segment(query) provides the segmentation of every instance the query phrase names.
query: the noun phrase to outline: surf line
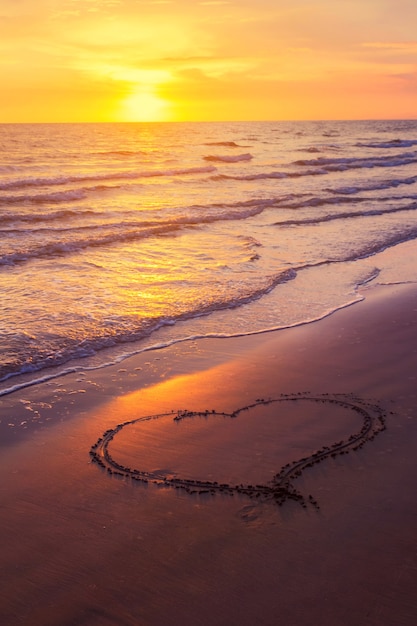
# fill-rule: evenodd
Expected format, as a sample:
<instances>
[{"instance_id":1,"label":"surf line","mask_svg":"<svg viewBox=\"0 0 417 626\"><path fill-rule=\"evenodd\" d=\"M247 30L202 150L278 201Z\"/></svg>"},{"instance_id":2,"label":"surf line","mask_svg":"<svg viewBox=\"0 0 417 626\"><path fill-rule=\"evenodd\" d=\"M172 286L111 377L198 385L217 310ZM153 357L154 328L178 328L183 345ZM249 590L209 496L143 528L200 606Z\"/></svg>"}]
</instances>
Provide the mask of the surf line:
<instances>
[{"instance_id":1,"label":"surf line","mask_svg":"<svg viewBox=\"0 0 417 626\"><path fill-rule=\"evenodd\" d=\"M277 398L259 398L253 403L237 409L231 413L210 410L198 411L180 410L174 413L173 420L179 421L196 417L221 416L235 418L242 412L258 406L276 403L306 401L340 406L359 414L363 421L362 428L349 436L347 440L341 440L317 450L310 455L284 465L271 481L265 484L231 484L205 480L196 480L169 476L160 472L151 472L125 466L114 459L109 450L109 444L120 431L130 425L171 416L174 412L146 416L123 422L108 430L92 445L89 453L92 461L97 464L110 475L128 478L141 483L150 483L184 490L191 494L213 494L220 493L228 495L240 494L262 502L270 502L280 506L290 500L297 502L305 509L309 505L319 509L319 505L312 495L305 496L292 484L303 472L314 465L361 448L386 428L386 412L378 405L349 394L311 394L307 391L294 394L282 394Z\"/></svg>"}]
</instances>

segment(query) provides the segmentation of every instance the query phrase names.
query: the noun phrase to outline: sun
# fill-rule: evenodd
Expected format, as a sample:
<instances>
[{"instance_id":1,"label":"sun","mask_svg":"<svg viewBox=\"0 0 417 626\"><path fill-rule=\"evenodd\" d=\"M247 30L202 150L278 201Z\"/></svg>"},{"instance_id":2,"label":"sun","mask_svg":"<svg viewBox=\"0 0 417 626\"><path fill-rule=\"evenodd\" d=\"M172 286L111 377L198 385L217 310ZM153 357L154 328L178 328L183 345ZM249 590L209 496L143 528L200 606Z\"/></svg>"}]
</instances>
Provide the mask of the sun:
<instances>
[{"instance_id":1,"label":"sun","mask_svg":"<svg viewBox=\"0 0 417 626\"><path fill-rule=\"evenodd\" d=\"M170 119L170 103L161 98L150 88L145 89L141 88L135 90L123 100L121 104L120 117L124 121L141 122L166 121Z\"/></svg>"}]
</instances>

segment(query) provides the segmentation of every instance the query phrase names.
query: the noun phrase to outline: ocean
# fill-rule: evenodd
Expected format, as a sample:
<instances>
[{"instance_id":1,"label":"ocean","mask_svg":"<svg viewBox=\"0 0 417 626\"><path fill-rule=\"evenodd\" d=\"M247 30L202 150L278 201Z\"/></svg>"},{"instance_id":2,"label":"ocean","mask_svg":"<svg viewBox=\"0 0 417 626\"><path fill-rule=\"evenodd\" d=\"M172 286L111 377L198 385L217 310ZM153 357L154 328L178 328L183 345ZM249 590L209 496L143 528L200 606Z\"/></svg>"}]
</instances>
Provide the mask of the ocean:
<instances>
[{"instance_id":1,"label":"ocean","mask_svg":"<svg viewBox=\"0 0 417 626\"><path fill-rule=\"evenodd\" d=\"M1 297L0 324L0 396L72 371L93 369L122 361L131 355L196 337L225 337L264 332L311 322L362 299L360 287L417 281L417 121L94 124L0 124L0 263Z\"/></svg>"}]
</instances>

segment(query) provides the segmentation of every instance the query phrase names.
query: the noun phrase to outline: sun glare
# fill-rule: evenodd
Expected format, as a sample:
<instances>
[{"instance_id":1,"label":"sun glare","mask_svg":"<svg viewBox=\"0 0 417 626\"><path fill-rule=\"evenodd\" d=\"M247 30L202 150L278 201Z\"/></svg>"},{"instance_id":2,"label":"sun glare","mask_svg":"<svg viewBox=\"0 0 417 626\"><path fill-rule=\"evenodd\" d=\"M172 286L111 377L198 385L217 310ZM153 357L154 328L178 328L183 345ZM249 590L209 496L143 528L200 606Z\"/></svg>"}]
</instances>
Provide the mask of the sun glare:
<instances>
[{"instance_id":1,"label":"sun glare","mask_svg":"<svg viewBox=\"0 0 417 626\"><path fill-rule=\"evenodd\" d=\"M142 122L165 121L172 119L172 103L159 96L159 88L172 80L171 74L165 70L159 69L155 70L134 68L115 65L100 64L96 67L90 67L90 71L106 77L122 85L118 91L120 100L115 115L116 121L133 122Z\"/></svg>"},{"instance_id":2,"label":"sun glare","mask_svg":"<svg viewBox=\"0 0 417 626\"><path fill-rule=\"evenodd\" d=\"M122 101L119 116L122 121L141 122L166 121L170 119L170 106L168 102L159 97L150 90L138 89L129 95Z\"/></svg>"}]
</instances>

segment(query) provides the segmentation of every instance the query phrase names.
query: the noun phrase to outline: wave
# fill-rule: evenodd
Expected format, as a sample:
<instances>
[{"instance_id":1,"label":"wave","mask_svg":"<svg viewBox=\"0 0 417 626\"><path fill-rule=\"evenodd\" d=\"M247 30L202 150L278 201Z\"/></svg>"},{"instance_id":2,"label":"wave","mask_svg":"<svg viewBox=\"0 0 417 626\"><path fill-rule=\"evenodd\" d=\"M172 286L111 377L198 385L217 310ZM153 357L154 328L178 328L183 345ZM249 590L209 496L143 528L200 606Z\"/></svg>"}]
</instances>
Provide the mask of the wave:
<instances>
[{"instance_id":1,"label":"wave","mask_svg":"<svg viewBox=\"0 0 417 626\"><path fill-rule=\"evenodd\" d=\"M60 203L86 199L86 192L82 189L77 190L70 190L63 192L55 192L42 194L7 196L0 196L0 204L5 205L31 203L35 204L52 203Z\"/></svg>"},{"instance_id":2,"label":"wave","mask_svg":"<svg viewBox=\"0 0 417 626\"><path fill-rule=\"evenodd\" d=\"M113 233L119 232L123 229L135 229L161 226L161 221L141 221L122 221L116 222L94 223L83 225L78 225L78 220L76 225L55 227L48 224L37 228L24 229L22 228L14 228L0 229L0 233L11 234L17 234L21 235L46 233L53 237L64 234L76 234L96 231L100 231L104 232L113 231Z\"/></svg>"},{"instance_id":3,"label":"wave","mask_svg":"<svg viewBox=\"0 0 417 626\"><path fill-rule=\"evenodd\" d=\"M361 250L352 255L347 258L337 262L353 261L368 258L382 252L387 249L412 240L417 239L417 227L412 226L399 232L392 232L382 241L378 241L370 243Z\"/></svg>"},{"instance_id":4,"label":"wave","mask_svg":"<svg viewBox=\"0 0 417 626\"><path fill-rule=\"evenodd\" d=\"M320 157L316 159L298 160L292 164L300 167L313 166L325 167L329 171L342 171L345 169L370 168L377 167L394 167L417 162L417 152L408 152L403 154L375 157L342 157L336 158Z\"/></svg>"},{"instance_id":5,"label":"wave","mask_svg":"<svg viewBox=\"0 0 417 626\"><path fill-rule=\"evenodd\" d=\"M113 191L120 189L120 185L98 184L100 185L86 186L71 190L37 194L24 194L9 196L0 194L0 204L9 205L30 203L35 204L42 204L49 203L56 204L85 199L88 193ZM301 172L270 172L255 174L236 175L218 174L210 177L211 180L216 181L232 179L232 180L253 181L267 179L275 179L296 178L309 175L313 176L324 175L329 173L325 170L314 169ZM68 210L49 214L33 215L24 213L12 215L0 215L0 224L18 221L29 222L47 221L61 218L91 214L102 215L92 211L81 212ZM383 189L417 182L417 176L403 179L395 179L360 187L342 187L334 189L328 188L323 189L328 193L346 195L356 194L362 191ZM207 172L218 171L214 168L193 168L193 174L197 170ZM190 208L199 210L206 207L199 205ZM246 203L238 202L233 205L241 206ZM263 201L255 200L256 204ZM211 205L215 206L226 206L224 205Z\"/></svg>"},{"instance_id":6,"label":"wave","mask_svg":"<svg viewBox=\"0 0 417 626\"><path fill-rule=\"evenodd\" d=\"M96 192L100 192L113 191L120 188L120 185L106 185L102 184L92 186L82 187L75 189L46 193L23 194L10 196L4 195L0 195L0 205L27 204L27 203L34 204L53 204L66 203L85 199L89 193Z\"/></svg>"},{"instance_id":7,"label":"wave","mask_svg":"<svg viewBox=\"0 0 417 626\"><path fill-rule=\"evenodd\" d=\"M274 223L273 226L314 225L331 221L354 218L359 218L377 216L415 210L417 209L417 203L413 203L403 207L396 207L385 209L371 209L361 212L343 212L336 214L330 214L322 216L300 219L295 219L279 221Z\"/></svg>"},{"instance_id":8,"label":"wave","mask_svg":"<svg viewBox=\"0 0 417 626\"><path fill-rule=\"evenodd\" d=\"M234 156L230 155L207 155L202 158L207 161L217 162L232 163L244 161L248 161L253 159L253 155L249 153L246 153Z\"/></svg>"},{"instance_id":9,"label":"wave","mask_svg":"<svg viewBox=\"0 0 417 626\"><path fill-rule=\"evenodd\" d=\"M75 235L89 231L106 232L106 236L93 237L89 239L66 241L13 253L0 258L0 265L14 265L37 257L62 256L83 249L142 239L149 236L163 233L167 234L177 229L224 221L243 220L257 215L270 208L298 209L352 204L369 203L370 198L357 195L359 191L366 189L381 188L377 185L363 188L341 188L339 196L336 189L325 189L324 192L331 195L315 196L305 193L273 196L229 203L219 203L183 206L180 215L171 214L160 220L140 220L135 213L135 219L108 222L109 214L98 211L66 209L49 213L11 213L0 215L0 227L4 233L32 233L49 232L52 238L65 233ZM416 200L416 195L410 194L402 196L385 196L377 202ZM392 212L415 209L415 204L393 208ZM89 224L79 223L86 218L94 218L96 222ZM377 215L388 210L378 209L372 214ZM416 181L416 177L402 180L410 183ZM62 226L54 227L54 222L62 222ZM286 224L295 224L299 222L290 220ZM29 230L22 230L27 223ZM311 224L317 219L312 217ZM12 225L16 225L15 229L11 229ZM400 181L395 181L394 187ZM99 222L104 217L104 222Z\"/></svg>"},{"instance_id":10,"label":"wave","mask_svg":"<svg viewBox=\"0 0 417 626\"><path fill-rule=\"evenodd\" d=\"M113 326L109 334L82 340L53 353L39 356L35 353L26 357L27 361L23 364L19 364L17 371L0 371L0 382L3 382L15 376L39 371L48 368L61 366L72 360L92 356L101 350L122 344L131 343L147 337L164 326L171 326L177 322L190 320L207 315L220 310L234 309L259 299L271 291L278 285L295 279L297 273L291 268L280 272L276 275L269 278L263 286L249 293L245 293L231 299L222 299L210 304L201 304L194 309L185 312L175 317L165 317L155 320L142 320L138 328L132 327L126 330L124 320L120 319L120 331L116 334ZM8 390L0 390L0 396L17 389L15 387ZM23 385L27 386L35 383L31 382Z\"/></svg>"},{"instance_id":11,"label":"wave","mask_svg":"<svg viewBox=\"0 0 417 626\"><path fill-rule=\"evenodd\" d=\"M37 258L47 258L60 257L86 249L143 239L152 235L163 234L177 230L179 226L175 225L166 225L147 228L143 228L140 232L136 230L124 232L112 233L104 236L85 239L60 242L52 242L39 246L16 252L5 254L0 257L0 266L11 266Z\"/></svg>"},{"instance_id":12,"label":"wave","mask_svg":"<svg viewBox=\"0 0 417 626\"><path fill-rule=\"evenodd\" d=\"M386 149L402 147L403 148L413 147L413 146L417 145L417 140L412 139L408 140L398 139L394 139L386 142L368 142L370 143L359 142L355 144L354 143L355 147L378 148L382 148Z\"/></svg>"},{"instance_id":13,"label":"wave","mask_svg":"<svg viewBox=\"0 0 417 626\"><path fill-rule=\"evenodd\" d=\"M335 196L331 197L327 196L312 196L308 194L299 194L297 195L265 200L265 208L272 206L276 206L287 209L297 209L318 207L327 206L368 203L375 198L356 196ZM377 199L377 203L395 202L407 200L412 201L417 200L417 194L410 194L401 196L385 196ZM395 207L394 210L412 210L416 207L413 201L410 205L401 205L401 207ZM380 209L386 213L386 209Z\"/></svg>"},{"instance_id":14,"label":"wave","mask_svg":"<svg viewBox=\"0 0 417 626\"><path fill-rule=\"evenodd\" d=\"M215 166L205 166L201 167L184 168L161 170L127 171L111 172L99 174L85 175L73 175L53 177L43 177L37 178L31 177L2 182L0 184L0 191L6 191L12 189L18 189L30 187L55 186L73 183L92 181L133 180L143 178L187 175L211 173L216 171Z\"/></svg>"},{"instance_id":15,"label":"wave","mask_svg":"<svg viewBox=\"0 0 417 626\"><path fill-rule=\"evenodd\" d=\"M108 151L105 151L93 153L99 156L107 156L111 157L116 156L116 157L120 156L122 157L141 156L145 155L146 156L150 155L148 154L150 153L142 150L112 150Z\"/></svg>"},{"instance_id":16,"label":"wave","mask_svg":"<svg viewBox=\"0 0 417 626\"><path fill-rule=\"evenodd\" d=\"M266 179L287 179L325 175L336 172L341 172L354 169L385 167L399 167L417 162L417 153L409 153L395 157L357 158L320 158L308 160L299 160L292 163L300 167L315 166L309 169L294 171L274 171L255 174L231 175L220 173L210 177L213 181L230 180L253 181Z\"/></svg>"},{"instance_id":17,"label":"wave","mask_svg":"<svg viewBox=\"0 0 417 626\"><path fill-rule=\"evenodd\" d=\"M4 369L0 374L0 383L21 375L34 373L34 377L0 389L0 397L71 373L94 370L118 363L136 354L165 348L181 342L203 338L217 338L245 336L264 333L308 324L331 315L336 311L361 301L363 297L356 296L354 299L325 311L318 316L289 324L239 333L213 333L178 337L163 343L154 342L150 345L141 345L97 365L70 365L71 361L94 355L106 348L119 345L127 345L149 337L160 328L173 325L178 321L184 321L210 314L218 310L233 309L261 298L281 284L296 279L299 273L310 268L337 263L342 263L370 257L398 244L417 238L417 228L414 227L405 232L391 234L382 241L370 243L354 253L338 259L330 259L311 264L307 263L284 271L269 279L268 283L253 292L231 300L224 300L183 314L175 318L162 318L151 322L145 327L131 329L118 334L97 337L77 343L52 355L36 359L36 355L28 355L26 364L21 364L13 371ZM359 284L367 283L378 275L378 269L373 269Z\"/></svg>"},{"instance_id":18,"label":"wave","mask_svg":"<svg viewBox=\"0 0 417 626\"><path fill-rule=\"evenodd\" d=\"M67 209L44 214L23 213L7 214L0 215L0 225L6 225L10 223L20 222L25 223L37 223L61 220L68 220L75 217L77 219L85 217L102 215L102 213L95 212L94 210L83 210L83 211Z\"/></svg>"},{"instance_id":19,"label":"wave","mask_svg":"<svg viewBox=\"0 0 417 626\"><path fill-rule=\"evenodd\" d=\"M98 229L117 228L117 231L105 235L60 242L53 241L46 244L7 254L0 256L0 266L12 266L30 261L34 259L60 257L90 248L94 248L140 240L149 237L173 233L183 228L220 221L243 220L261 213L265 208L272 205L276 200L270 199L268 200L257 200L227 205L211 205L203 207L205 211L204 215L199 214L194 217L191 215L172 219L168 222L136 222L127 224L133 229L125 231L126 223L99 225L85 228L79 227L64 229L55 229L50 232L52 236L59 232L75 232L94 228ZM59 213L66 217L79 216L79 212L63 211L55 213L55 219L59 219ZM43 221L41 217L33 216L32 221Z\"/></svg>"},{"instance_id":20,"label":"wave","mask_svg":"<svg viewBox=\"0 0 417 626\"><path fill-rule=\"evenodd\" d=\"M326 310L320 315L285 325L280 325L268 327L257 330L252 330L233 333L214 333L198 334L183 336L166 341L143 346L136 348L112 358L112 359L97 365L75 365L62 368L51 369L48 365L48 372L25 381L10 386L6 388L0 389L0 397L6 396L21 390L59 378L70 374L74 374L79 372L94 371L116 365L121 363L127 359L137 355L160 350L165 349L177 344L204 339L216 339L246 337L256 335L260 335L286 329L303 326L322 320L338 311L351 306L364 300L364 296L356 296L355 298L335 307ZM0 382L4 382L14 377L27 373L27 368L21 368L23 370L9 373L0 378ZM45 371L42 365L32 372ZM375 276L370 276L368 282L372 280ZM167 325L172 325L172 323L167 323Z\"/></svg>"},{"instance_id":21,"label":"wave","mask_svg":"<svg viewBox=\"0 0 417 626\"><path fill-rule=\"evenodd\" d=\"M390 179L383 181L374 182L372 183L359 186L349 187L341 187L334 189L327 188L325 191L332 193L344 194L347 195L359 193L365 191L373 191L399 187L399 186L403 185L409 185L413 184L417 182L417 176L414 176L401 179Z\"/></svg>"},{"instance_id":22,"label":"wave","mask_svg":"<svg viewBox=\"0 0 417 626\"><path fill-rule=\"evenodd\" d=\"M316 147L312 146L311 147L303 148L299 148L298 150L299 152L318 153L322 152L322 150Z\"/></svg>"},{"instance_id":23,"label":"wave","mask_svg":"<svg viewBox=\"0 0 417 626\"><path fill-rule=\"evenodd\" d=\"M296 197L296 201L289 201L286 199L280 199L276 200L275 204L283 208L297 209L306 208L337 205L342 204L358 204L364 202L368 202L368 198L356 197L349 197L341 196L343 197L334 196L336 197L320 196L311 196L304 199L306 195L301 195Z\"/></svg>"},{"instance_id":24,"label":"wave","mask_svg":"<svg viewBox=\"0 0 417 626\"><path fill-rule=\"evenodd\" d=\"M203 145L210 146L216 146L231 147L236 148L234 147L241 148L246 146L244 146L240 145L233 141L220 141L216 142L208 142Z\"/></svg>"},{"instance_id":25,"label":"wave","mask_svg":"<svg viewBox=\"0 0 417 626\"><path fill-rule=\"evenodd\" d=\"M273 179L277 179L298 178L306 176L312 176L325 175L329 173L326 169L314 169L302 172L282 172L276 171L254 174L237 175L217 174L210 177L213 181L230 180L251 181Z\"/></svg>"},{"instance_id":26,"label":"wave","mask_svg":"<svg viewBox=\"0 0 417 626\"><path fill-rule=\"evenodd\" d=\"M54 234L62 232L74 232L90 230L118 229L108 243L117 243L119 237L122 242L126 236L132 239L142 239L145 235L143 229L148 229L145 236L149 236L149 229L156 229L150 234L159 234L159 229L168 233L171 229L221 221L242 220L257 215L267 208L277 203L287 201L297 196L288 196L265 198L257 198L246 201L239 201L232 203L216 203L204 205L191 205L186 208L182 207L182 214L178 216L170 215L164 220L140 220L112 222L107 221L109 216L107 212L68 209L46 213L12 213L0 215L0 228L18 223L32 225L57 222L68 222L69 227L52 228L46 227L29 229L33 232L48 231ZM15 260L11 257L0 258L0 264L9 265L15 262L25 261L31 258L30 251L26 249L25 253L19 253ZM86 225L79 225L82 220L91 217L99 219L106 218L105 222ZM77 243L67 244L69 253L75 251L80 244L82 249L89 246L88 242ZM107 238L98 240L95 244L93 239L90 245L104 245L108 242ZM120 233L121 229L129 228L136 229L128 234ZM59 247L56 252L61 256L65 254L66 248ZM43 257L49 254L41 252L39 247L39 251ZM22 234L21 228L15 231ZM4 232L13 232L8 228ZM74 244L74 251L70 246ZM49 250L53 254L53 247Z\"/></svg>"}]
</instances>

